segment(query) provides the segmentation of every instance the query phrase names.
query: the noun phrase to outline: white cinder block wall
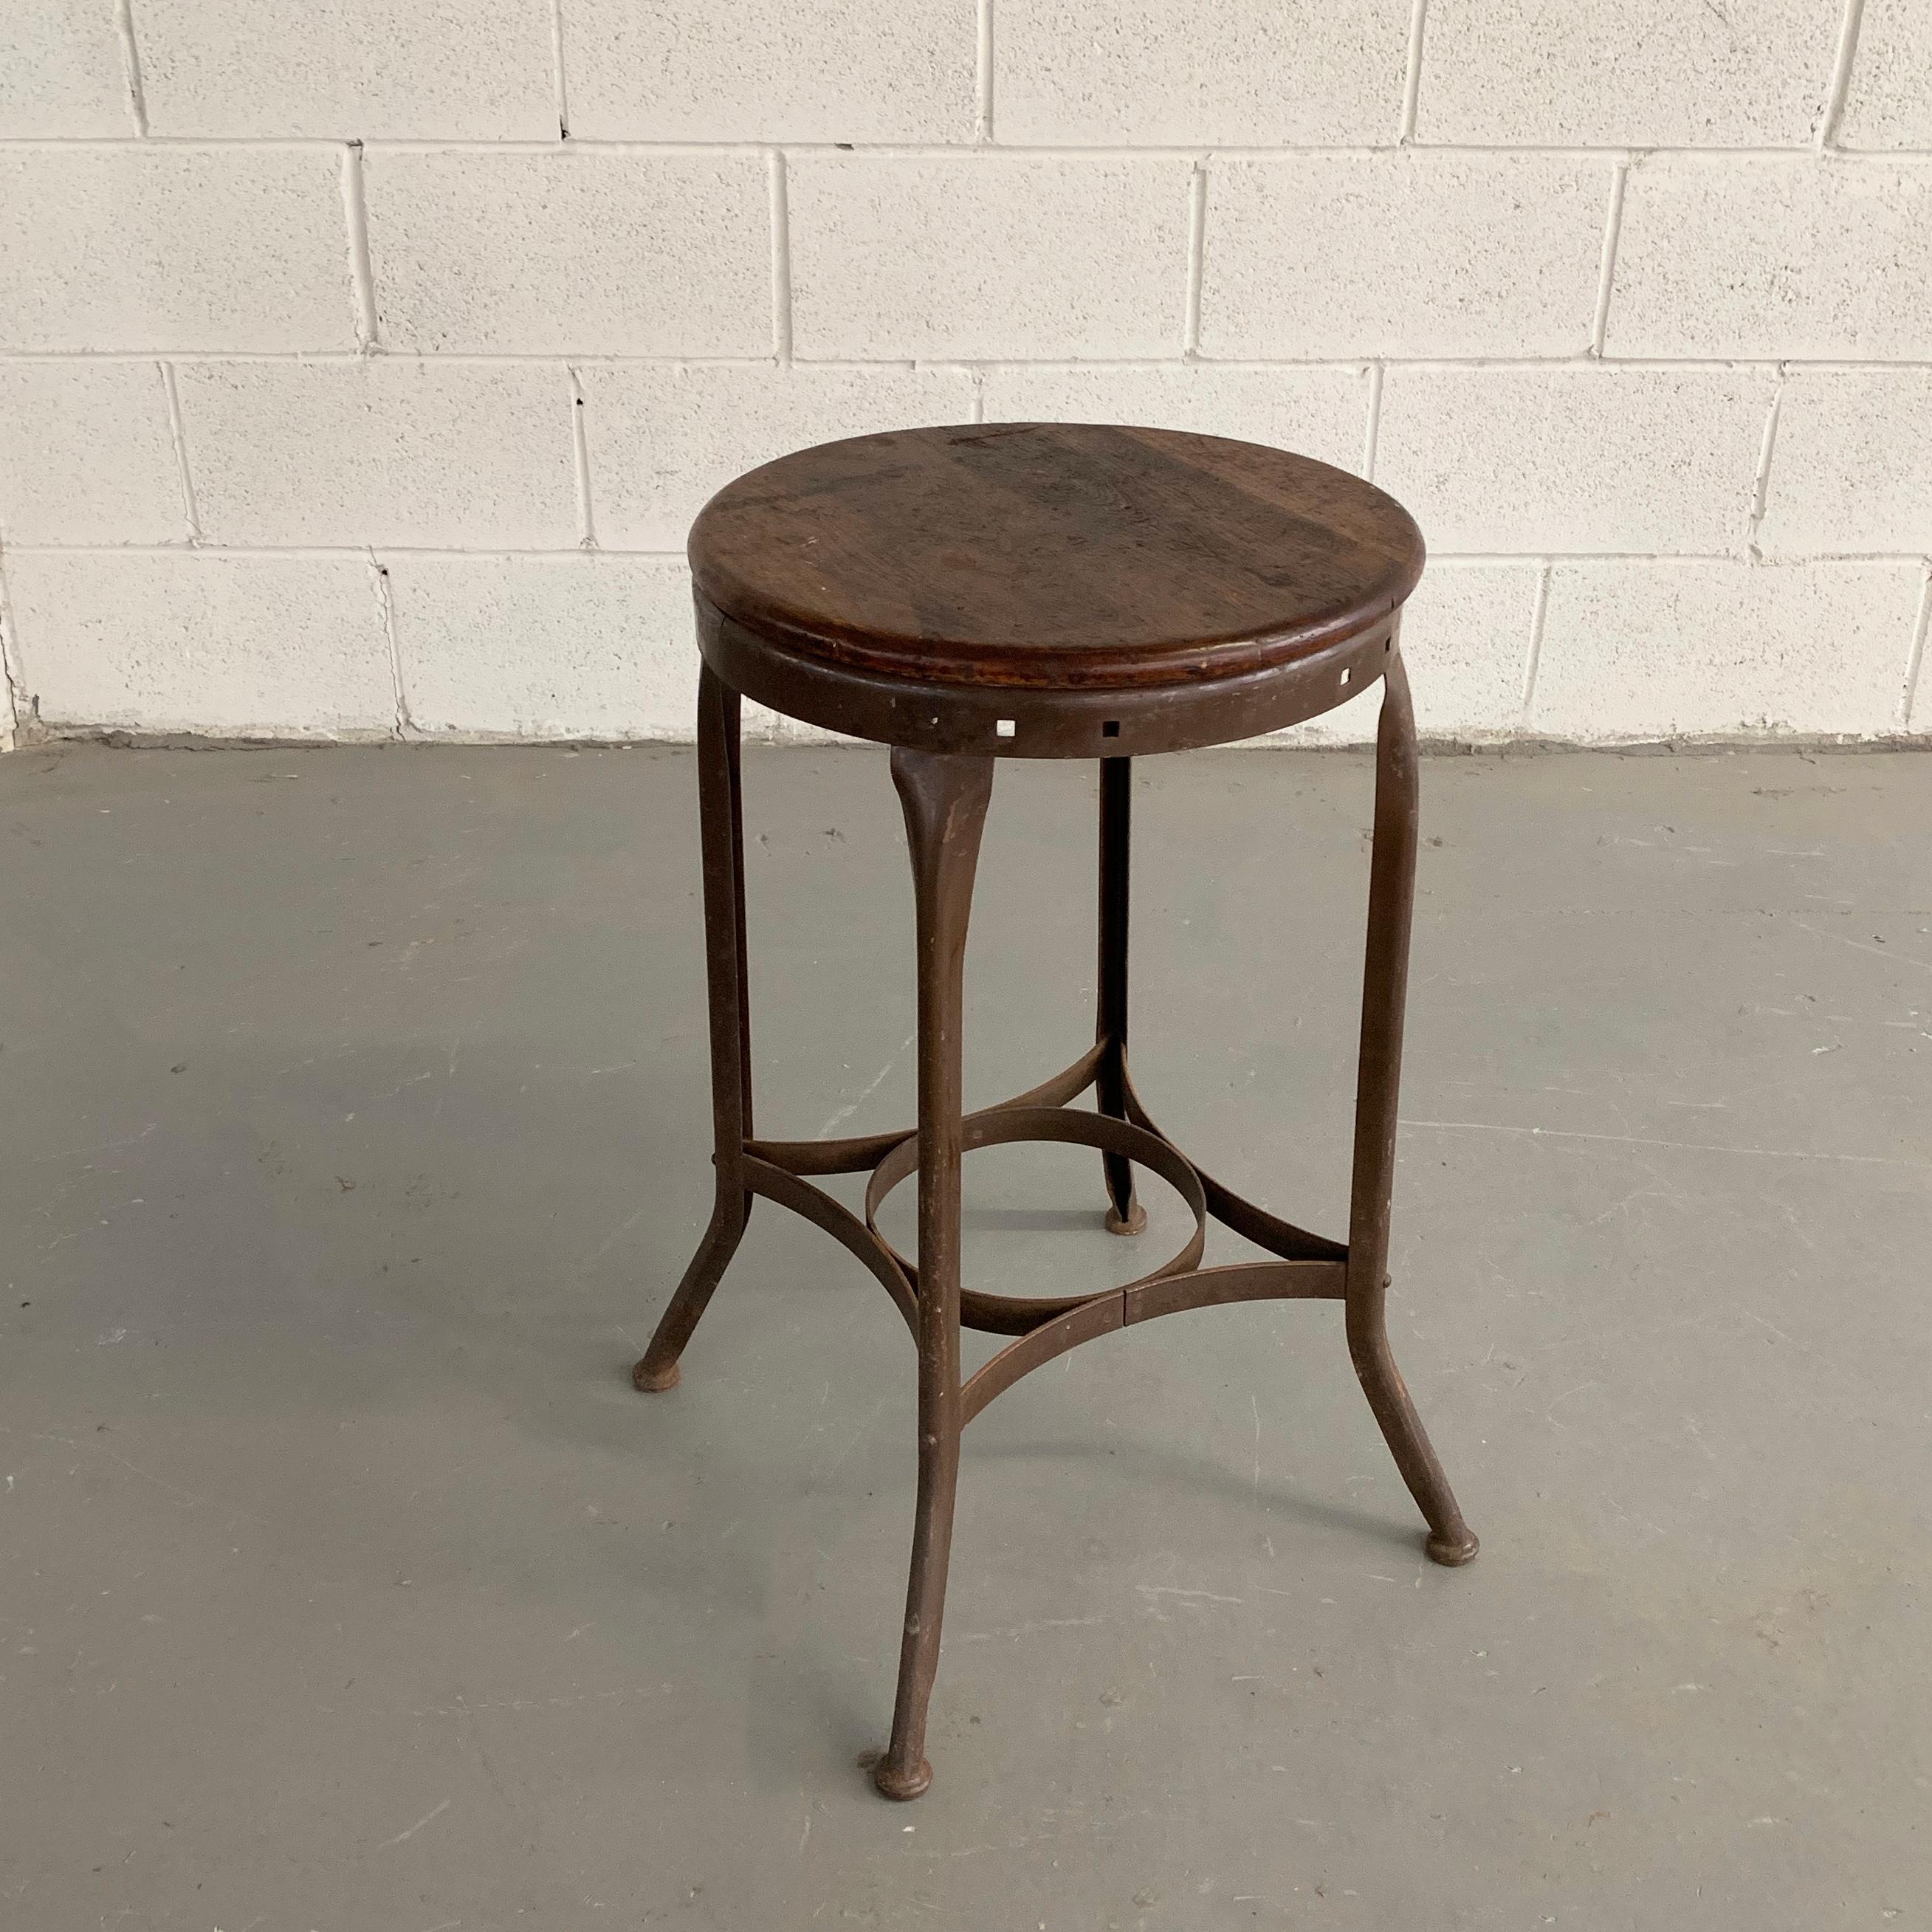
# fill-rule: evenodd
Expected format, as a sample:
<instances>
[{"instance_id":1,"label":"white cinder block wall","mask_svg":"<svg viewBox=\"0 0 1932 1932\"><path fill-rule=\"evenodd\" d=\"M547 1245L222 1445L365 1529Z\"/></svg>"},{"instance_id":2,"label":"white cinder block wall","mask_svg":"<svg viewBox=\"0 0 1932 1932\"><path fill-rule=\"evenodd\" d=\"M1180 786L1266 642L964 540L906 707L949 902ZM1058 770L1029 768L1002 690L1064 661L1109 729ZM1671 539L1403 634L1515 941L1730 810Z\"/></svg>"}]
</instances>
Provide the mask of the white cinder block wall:
<instances>
[{"instance_id":1,"label":"white cinder block wall","mask_svg":"<svg viewBox=\"0 0 1932 1932\"><path fill-rule=\"evenodd\" d=\"M1932 3L1921 0L14 0L0 17L0 613L9 706L22 728L286 735L684 736L694 678L680 544L694 510L729 475L791 446L888 425L1034 416L1144 421L1280 442L1374 477L1414 508L1435 554L1406 634L1426 728L1466 738L1932 733L1924 658L1932 542Z\"/></svg>"}]
</instances>

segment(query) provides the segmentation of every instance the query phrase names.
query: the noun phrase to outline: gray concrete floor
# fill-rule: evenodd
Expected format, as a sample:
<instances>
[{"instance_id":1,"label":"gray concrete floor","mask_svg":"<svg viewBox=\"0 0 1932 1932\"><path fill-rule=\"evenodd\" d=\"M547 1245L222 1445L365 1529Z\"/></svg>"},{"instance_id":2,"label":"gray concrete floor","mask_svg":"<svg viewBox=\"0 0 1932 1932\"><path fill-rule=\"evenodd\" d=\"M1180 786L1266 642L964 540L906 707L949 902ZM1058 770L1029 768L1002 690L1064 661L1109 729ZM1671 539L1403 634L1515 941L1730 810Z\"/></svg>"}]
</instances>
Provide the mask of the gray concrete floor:
<instances>
[{"instance_id":1,"label":"gray concrete floor","mask_svg":"<svg viewBox=\"0 0 1932 1932\"><path fill-rule=\"evenodd\" d=\"M1192 1314L1093 1344L1003 1397L969 1438L928 1798L904 1808L874 1798L855 1762L887 1725L911 1507L912 1358L880 1291L821 1233L764 1205L670 1396L634 1394L626 1373L704 1220L709 1168L694 808L687 754L467 749L172 753L73 750L0 761L0 1923L35 1931L425 1932L512 1927L1356 1928L1838 1928L1928 1918L1928 1288L1932 1160L1932 757L1588 757L1431 760L1396 1226L1395 1342L1485 1550L1467 1571L1439 1570L1350 1376L1332 1305L1256 1306ZM1354 756L1228 754L1142 764L1135 934L1136 1072L1175 1136L1235 1186L1340 1232L1370 775ZM877 755L787 752L748 758L759 1108L768 1132L855 1131L910 1112L909 898L895 802ZM1070 1060L1091 1024L1091 772L1003 766L969 955L968 1092L992 1099ZM1183 1225L1170 1196L1138 1245L1100 1233L1097 1163L1078 1149L999 1150L970 1162L970 1277L1036 1286L1129 1272Z\"/></svg>"}]
</instances>

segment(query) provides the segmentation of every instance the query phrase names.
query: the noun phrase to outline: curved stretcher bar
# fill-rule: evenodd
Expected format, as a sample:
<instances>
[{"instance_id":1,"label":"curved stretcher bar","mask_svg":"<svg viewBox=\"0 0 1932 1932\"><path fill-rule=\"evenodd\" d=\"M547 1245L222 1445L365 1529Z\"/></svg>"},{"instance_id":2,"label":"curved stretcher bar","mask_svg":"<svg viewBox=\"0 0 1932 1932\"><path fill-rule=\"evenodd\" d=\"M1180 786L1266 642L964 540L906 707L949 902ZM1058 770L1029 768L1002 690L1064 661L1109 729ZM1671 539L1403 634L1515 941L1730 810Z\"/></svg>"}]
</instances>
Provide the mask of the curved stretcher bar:
<instances>
[{"instance_id":1,"label":"curved stretcher bar","mask_svg":"<svg viewBox=\"0 0 1932 1932\"><path fill-rule=\"evenodd\" d=\"M1195 1165L1194 1168L1203 1189L1208 1213L1232 1232L1285 1260L1346 1260L1346 1246L1292 1224L1245 1200ZM1168 1138L1152 1120L1140 1099L1124 1063L1120 1077L1127 1118L1164 1142Z\"/></svg>"},{"instance_id":2,"label":"curved stretcher bar","mask_svg":"<svg viewBox=\"0 0 1932 1932\"><path fill-rule=\"evenodd\" d=\"M1016 1297L961 1288L962 1325L1016 1338L964 1384L963 1419L966 1421L1029 1372L1084 1342L1125 1326L1186 1310L1247 1300L1346 1298L1347 1247L1291 1224L1248 1202L1201 1171L1156 1128L1123 1067L1124 1120L1068 1106L1094 1082L1105 1051L1099 1043L1064 1071L1027 1092L964 1118L962 1150L1028 1140L1086 1145L1125 1157L1166 1179L1186 1201L1196 1220L1192 1237L1170 1261L1132 1282L1094 1296ZM881 1282L916 1340L920 1317L916 1263L898 1252L877 1228L878 1210L892 1188L916 1172L919 1150L916 1131L830 1141L745 1142L744 1176L751 1191L792 1208L836 1238ZM1210 1216L1281 1258L1276 1261L1201 1268ZM869 1169L862 1218L802 1177Z\"/></svg>"},{"instance_id":3,"label":"curved stretcher bar","mask_svg":"<svg viewBox=\"0 0 1932 1932\"><path fill-rule=\"evenodd\" d=\"M1132 1284L1136 1288L1197 1268L1204 1249L1208 1213L1201 1182L1186 1157L1155 1134L1130 1123L1060 1107L1014 1105L969 1116L963 1124L963 1150L1016 1142L1042 1141L1086 1145L1125 1156L1167 1180L1186 1202L1196 1219L1195 1232L1181 1251L1160 1268ZM986 1332L1024 1336L1046 1321L1070 1313L1094 1299L1089 1295L1017 1298L962 1288L960 1296L961 1324ZM916 1266L886 1243L875 1225L878 1208L891 1189L913 1173L918 1162L916 1138L896 1146L876 1168L866 1190L865 1223L909 1280L916 1280Z\"/></svg>"},{"instance_id":4,"label":"curved stretcher bar","mask_svg":"<svg viewBox=\"0 0 1932 1932\"><path fill-rule=\"evenodd\" d=\"M995 1354L965 1382L962 1392L962 1426L974 1419L992 1400L1033 1370L1090 1339L1161 1316L1242 1300L1345 1298L1346 1264L1336 1260L1322 1259L1241 1264L1152 1279L1094 1298L1040 1324Z\"/></svg>"},{"instance_id":5,"label":"curved stretcher bar","mask_svg":"<svg viewBox=\"0 0 1932 1932\"><path fill-rule=\"evenodd\" d=\"M916 1342L919 1334L919 1313L914 1289L884 1244L841 1202L810 1184L764 1160L748 1156L743 1163L743 1178L750 1190L794 1210L838 1240L875 1275L898 1307Z\"/></svg>"},{"instance_id":6,"label":"curved stretcher bar","mask_svg":"<svg viewBox=\"0 0 1932 1932\"><path fill-rule=\"evenodd\" d=\"M916 1142L916 1129L910 1128L842 1139L790 1141L748 1140L744 1143L746 1154L800 1176L862 1172L872 1169L902 1144ZM967 1117L967 1125L988 1114L1024 1107L1064 1106L1084 1092L1093 1083L1105 1053L1104 1043L1098 1042L1065 1070L1036 1087Z\"/></svg>"}]
</instances>

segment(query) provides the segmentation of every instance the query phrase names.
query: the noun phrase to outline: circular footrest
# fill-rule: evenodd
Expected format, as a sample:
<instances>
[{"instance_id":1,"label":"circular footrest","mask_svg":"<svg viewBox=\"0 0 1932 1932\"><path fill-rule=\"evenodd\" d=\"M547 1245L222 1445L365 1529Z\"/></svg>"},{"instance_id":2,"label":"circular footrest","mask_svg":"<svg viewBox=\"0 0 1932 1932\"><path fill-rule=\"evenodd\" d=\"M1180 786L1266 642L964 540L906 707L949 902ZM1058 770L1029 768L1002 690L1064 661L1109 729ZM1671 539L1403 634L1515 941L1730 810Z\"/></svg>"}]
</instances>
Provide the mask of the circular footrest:
<instances>
[{"instance_id":1,"label":"circular footrest","mask_svg":"<svg viewBox=\"0 0 1932 1932\"><path fill-rule=\"evenodd\" d=\"M1124 1286L1132 1290L1198 1268L1204 1250L1208 1215L1204 1189L1195 1168L1172 1144L1144 1128L1104 1115L1055 1106L1004 1107L967 1118L962 1124L962 1151L1013 1142L1041 1142L1084 1145L1126 1157L1166 1180L1186 1201L1195 1218L1195 1232L1184 1248L1167 1263ZM985 1332L1020 1336L1094 1298L1094 1290L1072 1296L1013 1297L962 1288L960 1296L962 1323ZM917 1264L894 1249L878 1228L877 1211L891 1190L917 1170L920 1146L916 1133L897 1143L873 1168L865 1192L865 1223L874 1238L916 1283Z\"/></svg>"}]
</instances>

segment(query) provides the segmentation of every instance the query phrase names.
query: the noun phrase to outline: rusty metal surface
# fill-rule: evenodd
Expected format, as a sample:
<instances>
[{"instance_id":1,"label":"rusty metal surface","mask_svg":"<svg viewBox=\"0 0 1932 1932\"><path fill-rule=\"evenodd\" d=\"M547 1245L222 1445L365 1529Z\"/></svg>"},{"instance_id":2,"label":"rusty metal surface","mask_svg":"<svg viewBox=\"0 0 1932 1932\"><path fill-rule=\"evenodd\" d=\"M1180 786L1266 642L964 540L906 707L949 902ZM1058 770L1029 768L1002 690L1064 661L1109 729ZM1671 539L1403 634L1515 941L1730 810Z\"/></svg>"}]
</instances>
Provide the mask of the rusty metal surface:
<instances>
[{"instance_id":1,"label":"rusty metal surface","mask_svg":"<svg viewBox=\"0 0 1932 1932\"><path fill-rule=\"evenodd\" d=\"M632 1375L640 1391L662 1392L676 1385L680 1357L745 1233L752 1197L742 1174L743 1152L752 1125L739 695L706 668L700 669L697 719L697 746L716 1175L714 1209L705 1234Z\"/></svg>"},{"instance_id":2,"label":"rusty metal surface","mask_svg":"<svg viewBox=\"0 0 1932 1932\"><path fill-rule=\"evenodd\" d=\"M873 1774L886 1796L915 1798L931 1781L924 1747L926 1714L938 1661L962 1431L993 1400L1032 1371L1084 1342L1161 1316L1250 1299L1342 1299L1352 1361L1394 1458L1429 1526L1426 1553L1444 1565L1468 1562L1477 1550L1389 1350L1384 1310L1396 1104L1418 824L1417 755L1412 710L1401 659L1392 651L1377 662L1384 674L1348 1239L1346 1244L1302 1228L1246 1199L1203 1172L1158 1130L1133 1084L1126 1054L1131 760L1113 756L1100 761L1097 1022L1094 1043L1067 1068L1004 1103L965 1114L962 1103L962 968L979 841L994 770L992 758L898 746L891 764L905 813L914 878L919 966L919 1120L916 1126L834 1140L761 1142L752 1134L737 698L706 658L700 676L698 757L712 1058L716 1197L712 1220L633 1377L640 1390L674 1386L681 1353L742 1238L752 1198L759 1195L799 1212L844 1245L880 1282L914 1335L919 1366L918 1478L913 1552L893 1735ZM1189 1205L1195 1228L1179 1253L1128 1284L1093 1295L1016 1297L966 1287L959 1277L960 1162L968 1150L1030 1140L1091 1146L1102 1153L1107 1228L1132 1234L1145 1226L1131 1178L1136 1163L1166 1180ZM919 1256L903 1256L878 1231L878 1210L893 1186L918 1177ZM1202 1267L1210 1219L1278 1257L1273 1262ZM960 1374L962 1327L1013 1338L968 1380ZM866 1173L862 1219L807 1177ZM1095 1112L1072 1106L1091 1088Z\"/></svg>"},{"instance_id":3,"label":"rusty metal surface","mask_svg":"<svg viewBox=\"0 0 1932 1932\"><path fill-rule=\"evenodd\" d=\"M1426 1551L1437 1562L1454 1567L1473 1560L1479 1545L1465 1521L1394 1360L1387 1336L1384 1306L1401 1056L1419 830L1419 766L1413 710L1405 670L1398 656L1390 662L1378 731L1376 788L1358 1082L1348 1262L1347 1334L1351 1357L1370 1406L1411 1492L1431 1528Z\"/></svg>"},{"instance_id":4,"label":"rusty metal surface","mask_svg":"<svg viewBox=\"0 0 1932 1932\"><path fill-rule=\"evenodd\" d=\"M870 1172L917 1130L910 1128L848 1138L783 1142L749 1141L747 1152L798 1175L845 1174ZM1060 1073L982 1112L1031 1106L1059 1106L1077 1097L1092 1084L1107 1042L1099 1042Z\"/></svg>"},{"instance_id":5,"label":"rusty metal surface","mask_svg":"<svg viewBox=\"0 0 1932 1932\"><path fill-rule=\"evenodd\" d=\"M784 714L830 730L937 752L1013 757L1109 760L1219 745L1282 728L1330 710L1372 684L1395 649L1393 616L1282 667L1226 677L1119 691L1071 688L1059 691L978 689L805 661L714 608L700 595L694 598L698 641L706 662L743 695Z\"/></svg>"},{"instance_id":6,"label":"rusty metal surface","mask_svg":"<svg viewBox=\"0 0 1932 1932\"><path fill-rule=\"evenodd\" d=\"M1186 1202L1196 1220L1192 1237L1175 1257L1132 1284L1137 1286L1196 1268L1204 1249L1208 1217L1204 1195L1191 1166L1178 1150L1160 1138L1125 1121L1060 1107L1007 1106L974 1114L962 1136L966 1150L1026 1141L1088 1144L1122 1160L1137 1161L1168 1180ZM1088 1298L1010 1298L975 1292L962 1296L963 1325L988 1332L1018 1335L1042 1320L1068 1312ZM902 1142L875 1168L866 1192L866 1224L877 1237L877 1211L892 1187L920 1165L920 1140L916 1135ZM916 1274L916 1264L878 1238L908 1273Z\"/></svg>"},{"instance_id":7,"label":"rusty metal surface","mask_svg":"<svg viewBox=\"0 0 1932 1932\"><path fill-rule=\"evenodd\" d=\"M1099 820L1096 1037L1100 1057L1096 1071L1096 1106L1100 1113L1116 1119L1126 1119L1126 1068L1132 766L1129 758L1109 758L1100 762ZM1116 1152L1102 1156L1103 1174L1108 1198L1105 1224L1110 1232L1130 1236L1144 1231L1147 1216L1135 1197L1131 1162Z\"/></svg>"}]
</instances>

